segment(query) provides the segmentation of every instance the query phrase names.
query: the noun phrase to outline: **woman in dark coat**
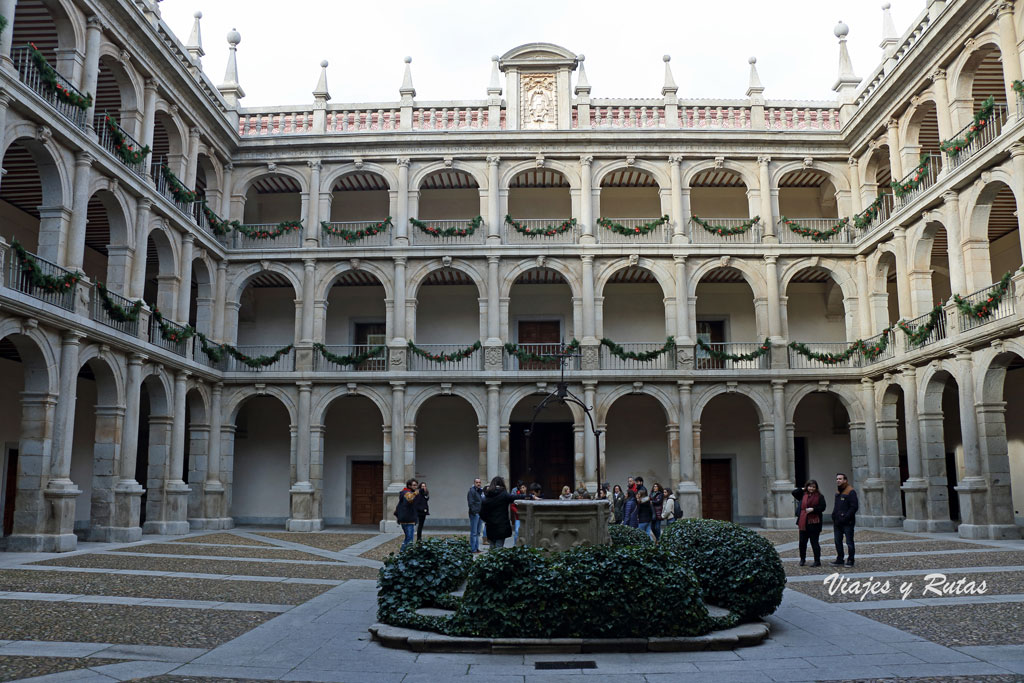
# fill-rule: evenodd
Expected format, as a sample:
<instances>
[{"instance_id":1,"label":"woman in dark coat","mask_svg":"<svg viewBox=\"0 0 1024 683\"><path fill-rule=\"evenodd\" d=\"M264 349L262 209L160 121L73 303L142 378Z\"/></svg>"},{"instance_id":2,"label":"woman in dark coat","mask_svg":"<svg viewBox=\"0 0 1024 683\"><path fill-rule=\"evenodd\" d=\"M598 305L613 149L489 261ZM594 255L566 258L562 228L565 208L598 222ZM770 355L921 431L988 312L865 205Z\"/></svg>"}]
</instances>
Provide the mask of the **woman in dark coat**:
<instances>
[{"instance_id":1,"label":"woman in dark coat","mask_svg":"<svg viewBox=\"0 0 1024 683\"><path fill-rule=\"evenodd\" d=\"M495 477L485 491L480 513L482 521L486 524L486 536L491 541L492 549L504 547L505 540L513 535L512 527L509 514L509 506L513 501L527 498L528 494L510 494L506 489L505 482L502 477Z\"/></svg>"},{"instance_id":2,"label":"woman in dark coat","mask_svg":"<svg viewBox=\"0 0 1024 683\"><path fill-rule=\"evenodd\" d=\"M623 523L625 515L625 496L623 493L620 485L616 484L613 488L612 499L614 514L614 523L619 524Z\"/></svg>"},{"instance_id":3,"label":"woman in dark coat","mask_svg":"<svg viewBox=\"0 0 1024 683\"><path fill-rule=\"evenodd\" d=\"M799 544L800 566L806 566L806 549L809 540L812 547L814 559L812 566L816 567L821 566L819 538L822 527L822 515L826 508L825 498L820 492L816 480L810 479L803 488L797 488L792 491L793 498L799 501L799 512L796 522L799 529Z\"/></svg>"}]
</instances>

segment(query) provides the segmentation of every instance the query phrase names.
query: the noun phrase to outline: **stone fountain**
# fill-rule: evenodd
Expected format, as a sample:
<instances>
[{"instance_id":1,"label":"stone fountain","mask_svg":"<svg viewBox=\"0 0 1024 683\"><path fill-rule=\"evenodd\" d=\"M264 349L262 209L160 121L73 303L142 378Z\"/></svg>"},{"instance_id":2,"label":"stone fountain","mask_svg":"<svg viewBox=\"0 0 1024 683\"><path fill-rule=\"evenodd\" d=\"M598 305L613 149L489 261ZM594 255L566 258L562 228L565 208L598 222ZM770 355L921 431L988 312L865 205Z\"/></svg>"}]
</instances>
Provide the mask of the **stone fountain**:
<instances>
[{"instance_id":1,"label":"stone fountain","mask_svg":"<svg viewBox=\"0 0 1024 683\"><path fill-rule=\"evenodd\" d=\"M611 503L607 499L597 500L521 500L516 502L521 524L517 545L535 547L550 551L562 551L576 547L594 545L606 545L611 543L608 526L612 513Z\"/></svg>"}]
</instances>

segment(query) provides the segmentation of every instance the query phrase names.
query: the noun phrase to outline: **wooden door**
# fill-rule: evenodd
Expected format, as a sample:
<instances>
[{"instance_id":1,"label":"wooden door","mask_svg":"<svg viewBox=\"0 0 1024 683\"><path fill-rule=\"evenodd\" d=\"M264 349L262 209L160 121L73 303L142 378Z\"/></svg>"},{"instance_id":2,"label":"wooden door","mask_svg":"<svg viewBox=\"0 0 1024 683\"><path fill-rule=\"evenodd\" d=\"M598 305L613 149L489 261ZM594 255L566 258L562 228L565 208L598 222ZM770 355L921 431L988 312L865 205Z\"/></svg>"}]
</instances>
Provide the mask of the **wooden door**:
<instances>
[{"instance_id":1,"label":"wooden door","mask_svg":"<svg viewBox=\"0 0 1024 683\"><path fill-rule=\"evenodd\" d=\"M356 349L354 353L358 354L372 347L386 345L385 322L369 322L367 323L355 323L354 338L355 344L365 348ZM386 370L386 351L365 361L355 369L362 371L381 371Z\"/></svg>"},{"instance_id":2,"label":"wooden door","mask_svg":"<svg viewBox=\"0 0 1024 683\"><path fill-rule=\"evenodd\" d=\"M539 355L546 355L557 354L560 350L561 339L560 320L536 320L528 321L524 320L518 322L518 343L524 351ZM557 361L543 362L534 362L519 363L519 369L524 370L558 369L559 365Z\"/></svg>"},{"instance_id":3,"label":"wooden door","mask_svg":"<svg viewBox=\"0 0 1024 683\"><path fill-rule=\"evenodd\" d=\"M571 490L575 490L574 475L574 436L572 423L534 423L529 439L524 434L530 424L513 422L510 426L510 487L521 481L527 484L538 483L542 486L541 496L553 500L560 494L562 486L569 485Z\"/></svg>"},{"instance_id":4,"label":"wooden door","mask_svg":"<svg viewBox=\"0 0 1024 683\"><path fill-rule=\"evenodd\" d=\"M352 524L357 525L376 525L380 522L383 512L383 462L352 462L351 490Z\"/></svg>"},{"instance_id":5,"label":"wooden door","mask_svg":"<svg viewBox=\"0 0 1024 683\"><path fill-rule=\"evenodd\" d=\"M732 521L732 500L731 461L727 459L703 459L701 463L702 514L703 518Z\"/></svg>"},{"instance_id":6,"label":"wooden door","mask_svg":"<svg viewBox=\"0 0 1024 683\"><path fill-rule=\"evenodd\" d=\"M17 487L17 469L18 449L11 448L7 453L4 498L2 530L2 535L7 536L12 533L16 499Z\"/></svg>"}]
</instances>

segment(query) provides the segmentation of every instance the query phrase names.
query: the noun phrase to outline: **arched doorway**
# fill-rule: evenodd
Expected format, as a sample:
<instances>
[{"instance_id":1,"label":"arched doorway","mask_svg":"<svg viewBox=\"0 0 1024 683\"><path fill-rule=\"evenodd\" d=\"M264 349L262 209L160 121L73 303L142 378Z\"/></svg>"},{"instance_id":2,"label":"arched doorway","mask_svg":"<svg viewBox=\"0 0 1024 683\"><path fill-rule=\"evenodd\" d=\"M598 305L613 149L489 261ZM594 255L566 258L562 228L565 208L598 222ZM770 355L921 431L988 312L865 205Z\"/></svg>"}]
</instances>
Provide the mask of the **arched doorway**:
<instances>
[{"instance_id":1,"label":"arched doorway","mask_svg":"<svg viewBox=\"0 0 1024 683\"><path fill-rule=\"evenodd\" d=\"M410 335L420 351L435 356L463 351L485 336L485 320L480 311L482 294L471 277L463 271L455 268L446 267L433 270L423 279L414 294L416 305L412 311L414 322ZM414 353L409 356L410 370L482 370L482 352L477 350L461 360L450 362L439 362L421 354Z\"/></svg>"},{"instance_id":2,"label":"arched doorway","mask_svg":"<svg viewBox=\"0 0 1024 683\"><path fill-rule=\"evenodd\" d=\"M271 396L255 396L245 400L238 409L234 422L235 428L229 515L239 524L284 525L290 515L291 459L293 437L290 417L287 409L278 398Z\"/></svg>"},{"instance_id":3,"label":"arched doorway","mask_svg":"<svg viewBox=\"0 0 1024 683\"><path fill-rule=\"evenodd\" d=\"M601 217L630 230L657 220L668 213L667 208L663 206L662 193L657 181L650 173L636 168L621 168L606 174L601 180L599 204ZM659 243L668 242L670 227L666 222L646 234L620 234L605 227L597 231L601 243L642 243L646 242Z\"/></svg>"},{"instance_id":4,"label":"arched doorway","mask_svg":"<svg viewBox=\"0 0 1024 683\"><path fill-rule=\"evenodd\" d=\"M667 489L674 489L672 457L669 441L669 422L663 406L655 397L645 394L627 394L614 399L605 416L606 434L604 441L605 463L603 479L613 485L617 483L625 487L628 476L642 476L648 491L656 481ZM589 429L589 422L584 426Z\"/></svg>"},{"instance_id":5,"label":"arched doorway","mask_svg":"<svg viewBox=\"0 0 1024 683\"><path fill-rule=\"evenodd\" d=\"M853 487L859 490L867 480L868 474L865 458L855 467L853 456L849 413L841 398L835 392L810 392L799 401L794 412L792 451L793 457L793 471L797 481L801 486L808 479L815 479L823 491L833 490L836 473L845 473ZM862 508L861 515L867 512Z\"/></svg>"},{"instance_id":6,"label":"arched doorway","mask_svg":"<svg viewBox=\"0 0 1024 683\"><path fill-rule=\"evenodd\" d=\"M533 394L520 400L513 409L509 421L509 473L511 482L537 483L541 485L543 498L557 498L564 485L574 489L577 479L582 479L582 447L577 448L574 430L574 417L566 404L552 401L533 419L536 407L544 398L545 394ZM577 468L577 450L580 462Z\"/></svg>"},{"instance_id":7,"label":"arched doorway","mask_svg":"<svg viewBox=\"0 0 1024 683\"><path fill-rule=\"evenodd\" d=\"M844 293L832 271L822 267L815 266L801 269L789 281L786 288L783 323L786 328L785 338L806 344L814 353L842 353L848 348L849 340L860 337L852 329L852 318L849 314ZM824 367L818 362L790 350L791 367ZM848 360L832 366L837 367L855 367L860 357L855 355Z\"/></svg>"},{"instance_id":8,"label":"arched doorway","mask_svg":"<svg viewBox=\"0 0 1024 683\"><path fill-rule=\"evenodd\" d=\"M744 226L758 211L751 198L749 189L739 173L726 169L714 168L698 172L690 181L690 213L693 217L690 228L690 238L695 243L738 242L760 242L762 229L760 224L752 225L748 230L732 235L728 234L728 229ZM714 228L726 228L726 234L719 234Z\"/></svg>"},{"instance_id":9,"label":"arched doorway","mask_svg":"<svg viewBox=\"0 0 1024 683\"><path fill-rule=\"evenodd\" d=\"M480 421L472 405L463 396L432 396L424 402L415 415L416 442L415 477L427 484L430 495L430 514L427 524L463 525L466 518L466 491L480 471L479 426ZM513 474L509 486L515 485L519 480Z\"/></svg>"},{"instance_id":10,"label":"arched doorway","mask_svg":"<svg viewBox=\"0 0 1024 683\"><path fill-rule=\"evenodd\" d=\"M383 489L389 482L384 482L383 437L384 420L378 407L367 396L341 396L329 405L323 417L322 480L321 492L324 524L378 525L385 516Z\"/></svg>"},{"instance_id":11,"label":"arched doorway","mask_svg":"<svg viewBox=\"0 0 1024 683\"><path fill-rule=\"evenodd\" d=\"M661 285L650 270L641 266L627 266L616 271L605 282L597 307L597 338L606 338L623 347L627 352L644 353L663 348L667 337L673 335L673 330L668 329L665 312L665 294ZM601 346L601 369L670 369L674 367L674 353L665 353L650 362L625 360L612 355L607 346Z\"/></svg>"},{"instance_id":12,"label":"arched doorway","mask_svg":"<svg viewBox=\"0 0 1024 683\"><path fill-rule=\"evenodd\" d=\"M569 180L560 172L545 167L519 172L510 182L508 192L507 213L520 229L507 222L504 226L504 242L510 244L573 243L576 231L574 226L564 230L573 215ZM536 234L523 234L522 229Z\"/></svg>"},{"instance_id":13,"label":"arched doorway","mask_svg":"<svg viewBox=\"0 0 1024 683\"><path fill-rule=\"evenodd\" d=\"M64 225L70 222L70 214L65 216L61 175L50 151L37 140L22 138L11 142L4 155L2 167L6 172L0 182L0 214L3 236L9 241L16 239L29 251L54 264L62 264L64 257Z\"/></svg>"},{"instance_id":14,"label":"arched doorway","mask_svg":"<svg viewBox=\"0 0 1024 683\"><path fill-rule=\"evenodd\" d=\"M517 276L510 289L508 308L508 329L505 338L510 339L522 350L535 355L550 355L558 352L563 341L567 342L578 335L575 319L575 310L572 291L565 277L550 266L529 269ZM508 361L513 365L508 369L531 370L544 370L557 369L558 365L556 361L522 361L512 356Z\"/></svg>"},{"instance_id":15,"label":"arched doorway","mask_svg":"<svg viewBox=\"0 0 1024 683\"><path fill-rule=\"evenodd\" d=\"M703 274L695 289L695 336L712 351L698 345L695 352L695 369L710 369L759 368L765 367L769 357L765 356L749 361L720 360L712 356L713 351L739 355L751 353L758 350L768 336L766 320L766 301L757 297L742 271L731 267L716 267Z\"/></svg>"},{"instance_id":16,"label":"arched doorway","mask_svg":"<svg viewBox=\"0 0 1024 683\"><path fill-rule=\"evenodd\" d=\"M763 450L758 409L751 397L737 393L720 393L708 402L694 422L694 431L698 435L701 491L702 517L740 522L757 522L770 506L770 482L762 456Z\"/></svg>"},{"instance_id":17,"label":"arched doorway","mask_svg":"<svg viewBox=\"0 0 1024 683\"><path fill-rule=\"evenodd\" d=\"M333 356L366 357L363 361L352 365L341 365L330 360L326 354L320 353L316 358L317 369L336 371L380 371L386 368L386 352L384 348L392 335L386 300L387 293L382 282L375 274L364 269L355 270L349 269L341 273L329 286L327 292L326 310L322 311L324 349Z\"/></svg>"}]
</instances>

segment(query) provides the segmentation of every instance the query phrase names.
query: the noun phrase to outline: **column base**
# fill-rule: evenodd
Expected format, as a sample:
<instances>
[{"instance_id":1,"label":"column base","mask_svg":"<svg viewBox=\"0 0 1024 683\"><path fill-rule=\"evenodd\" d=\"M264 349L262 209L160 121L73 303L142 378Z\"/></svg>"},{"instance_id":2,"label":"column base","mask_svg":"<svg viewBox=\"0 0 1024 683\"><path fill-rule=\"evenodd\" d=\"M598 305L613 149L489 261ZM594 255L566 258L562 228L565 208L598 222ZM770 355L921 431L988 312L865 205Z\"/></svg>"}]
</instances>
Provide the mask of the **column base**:
<instances>
[{"instance_id":1,"label":"column base","mask_svg":"<svg viewBox=\"0 0 1024 683\"><path fill-rule=\"evenodd\" d=\"M127 543L136 542L142 540L142 528L137 526L133 527L120 527L108 526L90 528L89 533L89 541L117 543Z\"/></svg>"},{"instance_id":2,"label":"column base","mask_svg":"<svg viewBox=\"0 0 1024 683\"><path fill-rule=\"evenodd\" d=\"M109 528L111 535L109 542L131 542L141 540L142 532L140 524L141 498L146 490L134 480L121 480L116 485L114 491L114 524Z\"/></svg>"},{"instance_id":3,"label":"column base","mask_svg":"<svg viewBox=\"0 0 1024 683\"><path fill-rule=\"evenodd\" d=\"M1021 533L1020 528L1015 525L1005 525L985 524L981 525L967 524L961 524L958 528L958 534L960 538L977 539L1002 540L1016 540L1021 538Z\"/></svg>"},{"instance_id":4,"label":"column base","mask_svg":"<svg viewBox=\"0 0 1024 683\"><path fill-rule=\"evenodd\" d=\"M776 480L772 482L771 488L774 510L765 512L774 512L775 517L768 517L768 519L778 519L787 520L785 526L775 527L770 528L790 528L794 527L796 518L795 508L797 501L792 497L792 492L795 487L789 480Z\"/></svg>"},{"instance_id":5,"label":"column base","mask_svg":"<svg viewBox=\"0 0 1024 683\"><path fill-rule=\"evenodd\" d=\"M324 526L323 520L315 509L314 490L311 484L307 482L297 482L290 490L290 516L286 523L286 530L291 531L298 531L305 532L322 530Z\"/></svg>"},{"instance_id":6,"label":"column base","mask_svg":"<svg viewBox=\"0 0 1024 683\"><path fill-rule=\"evenodd\" d=\"M769 529L797 530L795 522L796 518L795 515L791 517L762 517L761 522L762 528Z\"/></svg>"},{"instance_id":7,"label":"column base","mask_svg":"<svg viewBox=\"0 0 1024 683\"><path fill-rule=\"evenodd\" d=\"M233 518L190 518L188 522L192 530L222 530L231 529L235 526Z\"/></svg>"},{"instance_id":8,"label":"column base","mask_svg":"<svg viewBox=\"0 0 1024 683\"><path fill-rule=\"evenodd\" d=\"M961 515L963 522L960 526L960 533L962 537L974 538L979 536L965 536L965 527L988 526L987 510L988 486L986 481L980 477L966 477L954 488L959 498Z\"/></svg>"},{"instance_id":9,"label":"column base","mask_svg":"<svg viewBox=\"0 0 1024 683\"><path fill-rule=\"evenodd\" d=\"M143 524L142 529L142 534L169 535L183 535L189 533L190 526L188 521L164 521L148 521Z\"/></svg>"},{"instance_id":10,"label":"column base","mask_svg":"<svg viewBox=\"0 0 1024 683\"><path fill-rule=\"evenodd\" d=\"M958 524L951 520L927 520L926 530L931 533L948 533L957 531Z\"/></svg>"},{"instance_id":11,"label":"column base","mask_svg":"<svg viewBox=\"0 0 1024 683\"><path fill-rule=\"evenodd\" d=\"M903 528L907 531L924 531L927 524L927 502L928 482L922 478L911 478L906 481L901 488L904 494L907 515L903 522Z\"/></svg>"},{"instance_id":12,"label":"column base","mask_svg":"<svg viewBox=\"0 0 1024 683\"><path fill-rule=\"evenodd\" d=\"M381 533L400 533L402 530L399 524L395 521L382 520L379 527Z\"/></svg>"},{"instance_id":13,"label":"column base","mask_svg":"<svg viewBox=\"0 0 1024 683\"><path fill-rule=\"evenodd\" d=\"M7 551L12 552L67 552L74 551L77 547L78 537L73 534L24 534L12 535L7 538Z\"/></svg>"},{"instance_id":14,"label":"column base","mask_svg":"<svg viewBox=\"0 0 1024 683\"><path fill-rule=\"evenodd\" d=\"M683 518L700 518L702 515L701 491L695 481L683 481L677 486L676 493L677 498L683 513Z\"/></svg>"},{"instance_id":15,"label":"column base","mask_svg":"<svg viewBox=\"0 0 1024 683\"><path fill-rule=\"evenodd\" d=\"M862 497L861 514L857 514L857 522L865 526L879 527L884 526L883 513L883 505L884 483L880 478L867 478L860 487Z\"/></svg>"},{"instance_id":16,"label":"column base","mask_svg":"<svg viewBox=\"0 0 1024 683\"><path fill-rule=\"evenodd\" d=\"M162 492L164 498L162 512L164 519L157 519L146 522L142 528L144 534L181 535L189 533L190 527L187 517L188 498L191 492L190 487L182 481L172 481L165 482Z\"/></svg>"},{"instance_id":17,"label":"column base","mask_svg":"<svg viewBox=\"0 0 1024 683\"><path fill-rule=\"evenodd\" d=\"M49 512L43 536L52 538L43 542L53 547L45 552L63 552L74 550L77 545L77 538L74 533L74 526L76 507L76 499L82 492L70 480L51 480L42 493Z\"/></svg>"},{"instance_id":18,"label":"column base","mask_svg":"<svg viewBox=\"0 0 1024 683\"><path fill-rule=\"evenodd\" d=\"M288 532L311 532L322 531L324 527L323 519L290 519L286 520L285 527Z\"/></svg>"}]
</instances>

